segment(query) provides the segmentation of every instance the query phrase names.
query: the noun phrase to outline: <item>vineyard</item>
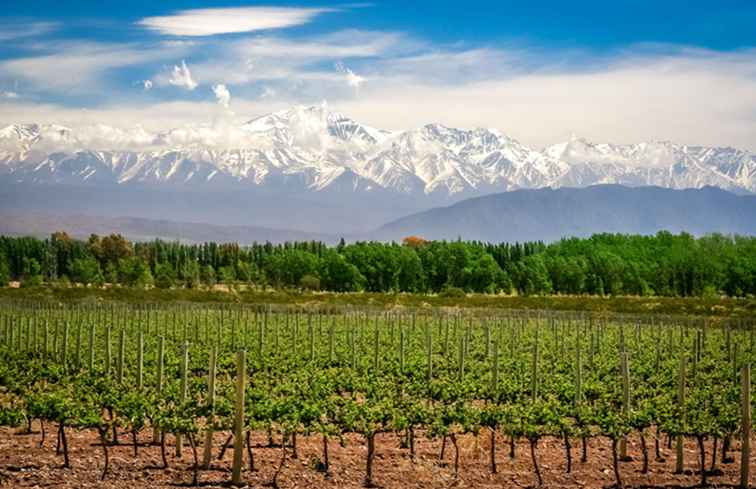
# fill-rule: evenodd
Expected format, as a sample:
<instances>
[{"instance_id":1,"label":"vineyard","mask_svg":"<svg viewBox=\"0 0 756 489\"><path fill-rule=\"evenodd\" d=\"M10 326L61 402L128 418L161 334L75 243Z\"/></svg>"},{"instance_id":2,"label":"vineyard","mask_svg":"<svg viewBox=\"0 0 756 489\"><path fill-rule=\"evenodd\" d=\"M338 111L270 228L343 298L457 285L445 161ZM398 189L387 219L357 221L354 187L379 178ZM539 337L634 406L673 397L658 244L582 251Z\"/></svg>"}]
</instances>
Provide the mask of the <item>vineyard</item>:
<instances>
[{"instance_id":1,"label":"vineyard","mask_svg":"<svg viewBox=\"0 0 756 489\"><path fill-rule=\"evenodd\" d=\"M152 474L152 485L313 487L433 485L569 487L703 485L746 487L756 479L750 475L751 413L752 406L750 366L754 359L754 319L715 319L542 311L327 307L236 305L51 305L47 303L5 302L0 307L0 484L15 487L44 485L38 464L21 465L19 446L60 461L45 472L63 487L86 487L66 475L83 471L94 488L120 479L122 486L139 487L123 473Z\"/></svg>"}]
</instances>

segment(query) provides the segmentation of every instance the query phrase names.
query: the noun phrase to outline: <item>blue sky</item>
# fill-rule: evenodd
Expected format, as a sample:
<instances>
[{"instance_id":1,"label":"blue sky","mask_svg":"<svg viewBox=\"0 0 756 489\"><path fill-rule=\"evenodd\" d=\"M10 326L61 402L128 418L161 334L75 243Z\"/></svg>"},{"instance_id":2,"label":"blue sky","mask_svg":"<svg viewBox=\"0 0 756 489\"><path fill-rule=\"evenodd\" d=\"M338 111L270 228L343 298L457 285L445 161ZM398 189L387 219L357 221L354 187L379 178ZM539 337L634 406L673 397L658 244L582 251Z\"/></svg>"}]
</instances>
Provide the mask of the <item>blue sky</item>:
<instances>
[{"instance_id":1,"label":"blue sky","mask_svg":"<svg viewBox=\"0 0 756 489\"><path fill-rule=\"evenodd\" d=\"M756 3L749 0L693 1L667 0L663 2L634 0L565 2L483 1L465 3L464 9L458 1L430 1L426 0L362 2L363 8L350 8L361 3L290 2L169 1L78 1L74 2L44 1L6 3L2 11L7 20L31 20L70 23L54 37L126 40L142 37L145 33L130 25L145 17L171 14L175 11L201 8L246 6L333 7L342 10L322 17L316 22L293 30L292 35L322 32L358 26L365 29L382 30L400 30L430 39L446 42L498 42L525 41L558 47L566 45L586 46L601 50L642 42L686 44L724 50L753 46L756 41Z\"/></svg>"},{"instance_id":2,"label":"blue sky","mask_svg":"<svg viewBox=\"0 0 756 489\"><path fill-rule=\"evenodd\" d=\"M657 2L634 0L566 2L448 1L319 2L117 1L27 2L5 2L0 23L0 124L15 122L56 122L70 125L100 123L156 129L191 123L234 123L294 104L327 103L362 122L395 130L435 121L460 127L492 126L535 146L556 142L574 133L599 141L624 142L665 138L687 143L727 145L756 149L756 2L742 0Z\"/></svg>"}]
</instances>

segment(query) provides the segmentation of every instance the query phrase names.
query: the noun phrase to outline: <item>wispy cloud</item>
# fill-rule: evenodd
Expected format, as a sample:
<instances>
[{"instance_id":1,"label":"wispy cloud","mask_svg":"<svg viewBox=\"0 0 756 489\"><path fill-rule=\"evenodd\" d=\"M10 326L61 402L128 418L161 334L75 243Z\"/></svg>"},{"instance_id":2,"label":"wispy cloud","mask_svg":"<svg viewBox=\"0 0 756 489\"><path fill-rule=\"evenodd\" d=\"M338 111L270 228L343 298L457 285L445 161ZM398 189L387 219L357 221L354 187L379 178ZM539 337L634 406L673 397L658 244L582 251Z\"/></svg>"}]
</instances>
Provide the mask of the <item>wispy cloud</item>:
<instances>
[{"instance_id":1,"label":"wispy cloud","mask_svg":"<svg viewBox=\"0 0 756 489\"><path fill-rule=\"evenodd\" d=\"M182 87L190 91L194 90L198 85L193 78L190 70L185 61L182 60L181 64L173 67L172 73L168 81L168 83L175 86Z\"/></svg>"},{"instance_id":2,"label":"wispy cloud","mask_svg":"<svg viewBox=\"0 0 756 489\"><path fill-rule=\"evenodd\" d=\"M60 42L41 49L43 53L39 55L12 59L0 62L0 79L16 80L20 79L28 82L31 88L47 92L83 93L106 88L103 78L109 70L159 61L181 56L188 46L164 43L150 44L138 44L83 42Z\"/></svg>"},{"instance_id":3,"label":"wispy cloud","mask_svg":"<svg viewBox=\"0 0 756 489\"><path fill-rule=\"evenodd\" d=\"M29 22L22 19L17 19L14 21L0 22L0 41L7 41L15 39L24 38L35 37L49 33L58 28L59 24L55 22Z\"/></svg>"},{"instance_id":4,"label":"wispy cloud","mask_svg":"<svg viewBox=\"0 0 756 489\"><path fill-rule=\"evenodd\" d=\"M7 99L11 100L20 98L20 96L17 92L11 91L1 91L0 94L0 98Z\"/></svg>"},{"instance_id":5,"label":"wispy cloud","mask_svg":"<svg viewBox=\"0 0 756 489\"><path fill-rule=\"evenodd\" d=\"M356 74L350 69L346 67L341 62L335 63L335 68L339 73L343 74L348 85L356 89L360 89L358 88L368 80L364 77Z\"/></svg>"},{"instance_id":6,"label":"wispy cloud","mask_svg":"<svg viewBox=\"0 0 756 489\"><path fill-rule=\"evenodd\" d=\"M272 7L241 7L237 8L217 8L186 10L165 16L148 17L140 20L138 24L166 35L181 36L208 36L220 34L248 32L291 27L307 23L320 14L333 11L336 9L324 8L294 8Z\"/></svg>"},{"instance_id":7,"label":"wispy cloud","mask_svg":"<svg viewBox=\"0 0 756 489\"><path fill-rule=\"evenodd\" d=\"M226 41L218 45L206 59L193 63L192 70L200 80L216 83L229 83L235 85L242 85L265 81L278 81L288 85L304 80L319 80L334 83L345 80L343 74L332 71L333 64L339 60L386 59L419 49L423 44L401 33L348 30L298 41L278 36L265 36L248 39ZM205 47L205 53L211 48Z\"/></svg>"}]
</instances>

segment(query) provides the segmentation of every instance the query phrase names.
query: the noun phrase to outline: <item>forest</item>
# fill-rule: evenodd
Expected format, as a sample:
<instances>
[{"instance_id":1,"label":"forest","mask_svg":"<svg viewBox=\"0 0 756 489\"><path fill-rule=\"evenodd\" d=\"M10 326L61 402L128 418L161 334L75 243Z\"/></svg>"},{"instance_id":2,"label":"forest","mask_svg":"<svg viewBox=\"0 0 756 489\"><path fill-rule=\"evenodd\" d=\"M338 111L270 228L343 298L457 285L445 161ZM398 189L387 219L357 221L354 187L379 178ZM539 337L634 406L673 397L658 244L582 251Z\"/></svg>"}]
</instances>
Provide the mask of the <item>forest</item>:
<instances>
[{"instance_id":1,"label":"forest","mask_svg":"<svg viewBox=\"0 0 756 489\"><path fill-rule=\"evenodd\" d=\"M95 287L110 284L128 287L191 288L211 287L219 283L281 289L318 290L337 292L494 293L529 295L565 294L659 296L685 297L748 296L756 294L756 238L715 234L699 237L684 233L660 232L652 236L613 234L599 234L586 238L566 238L557 242L491 243L468 241L428 241L411 235L400 243L365 242L345 243L343 239L335 247L319 242L262 243L243 246L233 243L190 244L164 241L133 242L117 234L106 236L91 235L87 241L74 239L65 232L57 232L45 239L30 237L0 237L0 284L18 281L23 288L45 284L64 286L75 284Z\"/></svg>"}]
</instances>

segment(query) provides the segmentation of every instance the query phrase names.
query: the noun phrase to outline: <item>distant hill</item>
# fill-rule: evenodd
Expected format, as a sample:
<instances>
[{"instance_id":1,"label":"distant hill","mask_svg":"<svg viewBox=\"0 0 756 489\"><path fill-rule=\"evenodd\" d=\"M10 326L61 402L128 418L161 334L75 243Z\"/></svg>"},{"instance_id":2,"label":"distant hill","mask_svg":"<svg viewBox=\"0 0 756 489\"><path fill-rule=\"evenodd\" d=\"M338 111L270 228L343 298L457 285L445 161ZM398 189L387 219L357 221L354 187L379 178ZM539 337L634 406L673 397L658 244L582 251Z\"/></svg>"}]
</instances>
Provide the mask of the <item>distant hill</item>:
<instances>
[{"instance_id":1,"label":"distant hill","mask_svg":"<svg viewBox=\"0 0 756 489\"><path fill-rule=\"evenodd\" d=\"M105 235L113 233L119 233L132 240L141 241L152 240L158 238L166 240L177 240L187 243L212 241L221 243L232 242L247 244L254 242L270 242L277 243L287 241L320 240L327 242L336 242L339 237L323 234L248 226L234 226L203 223L183 222L126 217L111 217L76 215L62 215L31 213L17 214L0 211L0 235L13 236L27 235L45 237L56 231L65 231L74 237L85 239L91 234Z\"/></svg>"},{"instance_id":2,"label":"distant hill","mask_svg":"<svg viewBox=\"0 0 756 489\"><path fill-rule=\"evenodd\" d=\"M456 239L493 241L556 240L568 236L583 237L602 232L644 234L653 234L660 230L683 231L698 235L714 232L756 235L756 195L738 195L713 187L679 190L656 187L626 187L618 185L599 185L585 188L531 189L501 193L465 200L448 207L441 207L410 215L387 224L372 234L373 239L398 240L409 235L417 235L429 239Z\"/></svg>"},{"instance_id":3,"label":"distant hill","mask_svg":"<svg viewBox=\"0 0 756 489\"><path fill-rule=\"evenodd\" d=\"M417 235L429 239L457 239L508 242L532 240L552 241L569 236L584 237L603 232L653 234L660 230L683 231L698 235L714 232L755 235L756 231L756 195L738 195L712 187L697 189L675 190L657 187L627 187L616 185L602 185L584 188L537 189L518 190L465 200L448 207L438 207L393 221L370 233L354 234L330 234L262 226L241 226L228 224L222 212L199 212L200 202L175 202L178 208L182 203L198 222L89 214L97 212L100 206L90 205L86 214L77 209L63 205L58 208L27 211L10 206L0 206L0 235L31 235L43 237L62 229L77 237L86 238L90 233L101 234L120 233L131 239L144 241L157 238L187 242L236 242L241 243L317 240L335 244L342 235L347 241L374 239L386 241L400 240L409 235ZM280 219L281 226L298 227L296 219ZM343 208L340 212L360 214L360 210ZM154 202L144 199L145 211ZM207 200L207 206L212 209L214 200Z\"/></svg>"}]
</instances>

